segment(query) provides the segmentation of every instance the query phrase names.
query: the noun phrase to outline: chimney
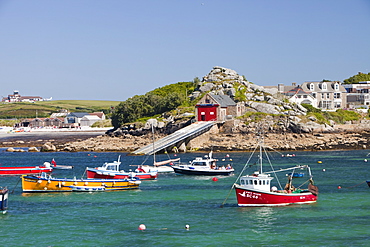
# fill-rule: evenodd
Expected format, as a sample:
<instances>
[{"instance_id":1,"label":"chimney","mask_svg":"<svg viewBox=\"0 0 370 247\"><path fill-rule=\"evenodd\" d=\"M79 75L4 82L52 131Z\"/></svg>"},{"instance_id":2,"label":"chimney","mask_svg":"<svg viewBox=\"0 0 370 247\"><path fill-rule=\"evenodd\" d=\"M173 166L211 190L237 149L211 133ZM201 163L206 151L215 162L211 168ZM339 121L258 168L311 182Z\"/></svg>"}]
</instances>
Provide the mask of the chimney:
<instances>
[{"instance_id":1,"label":"chimney","mask_svg":"<svg viewBox=\"0 0 370 247\"><path fill-rule=\"evenodd\" d=\"M284 84L278 84L278 92L283 93L284 91Z\"/></svg>"}]
</instances>

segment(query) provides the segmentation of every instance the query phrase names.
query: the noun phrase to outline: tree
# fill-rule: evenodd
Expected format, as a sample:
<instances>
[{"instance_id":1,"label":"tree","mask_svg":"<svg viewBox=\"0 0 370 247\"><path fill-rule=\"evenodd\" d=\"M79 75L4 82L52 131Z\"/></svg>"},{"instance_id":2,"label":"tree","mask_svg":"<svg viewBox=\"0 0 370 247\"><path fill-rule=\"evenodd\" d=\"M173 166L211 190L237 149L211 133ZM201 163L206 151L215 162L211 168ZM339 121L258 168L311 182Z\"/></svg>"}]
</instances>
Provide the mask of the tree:
<instances>
[{"instance_id":1,"label":"tree","mask_svg":"<svg viewBox=\"0 0 370 247\"><path fill-rule=\"evenodd\" d=\"M188 99L187 94L193 92L195 88L194 82L178 82L180 83L172 84L168 85L161 88L158 88L143 95L137 95L121 103L117 106L112 114L112 124L116 130L124 124L133 122L140 118L149 117L176 109L179 106L188 104Z\"/></svg>"},{"instance_id":2,"label":"tree","mask_svg":"<svg viewBox=\"0 0 370 247\"><path fill-rule=\"evenodd\" d=\"M358 74L353 76L349 78L344 80L344 84L350 84L357 83L361 81L370 81L370 73L367 73L369 74L359 72Z\"/></svg>"}]
</instances>

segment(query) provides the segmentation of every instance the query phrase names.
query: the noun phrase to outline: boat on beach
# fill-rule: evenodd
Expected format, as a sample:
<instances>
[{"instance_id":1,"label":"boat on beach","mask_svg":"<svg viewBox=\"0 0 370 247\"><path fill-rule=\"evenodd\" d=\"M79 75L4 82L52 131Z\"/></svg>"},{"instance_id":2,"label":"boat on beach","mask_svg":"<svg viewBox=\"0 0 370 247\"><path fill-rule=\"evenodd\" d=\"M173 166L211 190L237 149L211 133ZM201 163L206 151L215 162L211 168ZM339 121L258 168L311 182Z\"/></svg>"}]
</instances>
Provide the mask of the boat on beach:
<instances>
[{"instance_id":1,"label":"boat on beach","mask_svg":"<svg viewBox=\"0 0 370 247\"><path fill-rule=\"evenodd\" d=\"M83 178L79 179L75 178L71 179L65 178L55 178L48 174L44 173L38 176L32 175L24 175L21 177L22 181L22 188L23 192L64 192L87 191L89 192L94 191L109 191L120 190L137 189L141 183L140 179L135 178L125 179L89 179Z\"/></svg>"},{"instance_id":2,"label":"boat on beach","mask_svg":"<svg viewBox=\"0 0 370 247\"><path fill-rule=\"evenodd\" d=\"M9 192L7 188L0 188L0 212L1 214L5 214L7 212L8 204L8 194Z\"/></svg>"},{"instance_id":3,"label":"boat on beach","mask_svg":"<svg viewBox=\"0 0 370 247\"><path fill-rule=\"evenodd\" d=\"M33 166L13 167L0 167L0 176L17 176L22 175L39 174L43 172L46 173L51 173L53 170L49 162L45 162L42 166Z\"/></svg>"},{"instance_id":4,"label":"boat on beach","mask_svg":"<svg viewBox=\"0 0 370 247\"><path fill-rule=\"evenodd\" d=\"M218 160L212 157L212 151L207 155L203 157L197 157L188 164L182 164L174 166L173 167L175 173L189 175L201 175L210 176L225 175L229 175L233 174L234 170L231 166L232 165L222 166L217 166L216 162L218 161Z\"/></svg>"},{"instance_id":5,"label":"boat on beach","mask_svg":"<svg viewBox=\"0 0 370 247\"><path fill-rule=\"evenodd\" d=\"M104 179L124 179L136 177L142 180L153 180L157 179L158 173L159 172L146 172L143 170L138 170L137 168L136 172L127 172L123 170L120 170L120 166L121 164L120 160L120 156L119 156L117 161L109 162L104 163L103 166L94 168L88 167L86 168L86 172L87 178Z\"/></svg>"},{"instance_id":6,"label":"boat on beach","mask_svg":"<svg viewBox=\"0 0 370 247\"><path fill-rule=\"evenodd\" d=\"M240 183L234 183L233 188L235 188L236 195L238 206L244 207L253 206L283 206L293 204L307 204L316 202L318 197L318 187L314 185L310 167L307 165L299 165L283 169L275 170L274 169L267 154L265 147L263 145L263 137L259 136L259 144L251 155L250 161L255 153L256 150L259 146L258 161L252 165L246 164L238 178ZM293 177L288 174L288 180L284 188L282 188L277 175L280 172L290 171L294 175L294 171L300 169L306 169L309 175L309 179L298 187L294 187L292 183ZM251 174L242 176L242 174L247 167L253 166L256 164L258 166L258 170ZM265 172L263 169L263 162L264 156L268 162L269 160L269 166L272 170ZM278 184L276 185L281 187L279 188L271 185L274 178L276 178ZM303 188L303 186L308 183L307 187Z\"/></svg>"}]
</instances>

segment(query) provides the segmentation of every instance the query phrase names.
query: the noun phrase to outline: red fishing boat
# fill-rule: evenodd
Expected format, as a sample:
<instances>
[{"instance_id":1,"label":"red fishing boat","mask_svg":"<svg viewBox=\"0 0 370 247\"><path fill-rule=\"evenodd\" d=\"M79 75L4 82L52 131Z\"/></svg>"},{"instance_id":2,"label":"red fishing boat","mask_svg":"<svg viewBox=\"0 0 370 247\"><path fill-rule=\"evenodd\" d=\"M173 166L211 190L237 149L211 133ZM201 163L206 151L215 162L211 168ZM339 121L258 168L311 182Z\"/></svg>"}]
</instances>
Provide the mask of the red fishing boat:
<instances>
[{"instance_id":1,"label":"red fishing boat","mask_svg":"<svg viewBox=\"0 0 370 247\"><path fill-rule=\"evenodd\" d=\"M120 155L118 159L119 160L112 162L108 163L108 162L104 163L102 167L91 168L89 167L86 168L86 174L87 178L104 179L123 179L132 178L134 177L139 178L143 180L153 180L157 179L158 173L159 172L145 172L144 170L136 169L135 173L131 171L127 172L123 170L122 169L121 171L119 167L121 163L120 160Z\"/></svg>"},{"instance_id":2,"label":"red fishing boat","mask_svg":"<svg viewBox=\"0 0 370 247\"><path fill-rule=\"evenodd\" d=\"M0 176L11 176L24 175L39 174L43 172L46 173L51 173L53 170L49 162L45 162L44 165L40 166L33 166L13 167L0 167Z\"/></svg>"},{"instance_id":3,"label":"red fishing boat","mask_svg":"<svg viewBox=\"0 0 370 247\"><path fill-rule=\"evenodd\" d=\"M256 171L250 175L238 176L239 184L236 183L232 186L235 188L238 206L244 207L249 206L283 206L293 204L307 204L316 202L318 197L318 188L314 185L310 167L307 165L300 165L284 169L274 170L263 144L263 138L260 136L258 162L258 171ZM301 186L295 188L292 183L293 177L289 174L288 180L283 189L279 181L276 183L281 187L279 190L277 186L272 186L272 181L275 177L278 180L278 172L290 171L293 175L295 170L300 170L306 168L309 176L308 181L304 182L300 181ZM268 159L271 171L263 172L263 160L265 156L267 161ZM251 157L256 153L257 147L254 152L252 152ZM301 187L308 183L306 189ZM249 166L247 163L242 172Z\"/></svg>"}]
</instances>

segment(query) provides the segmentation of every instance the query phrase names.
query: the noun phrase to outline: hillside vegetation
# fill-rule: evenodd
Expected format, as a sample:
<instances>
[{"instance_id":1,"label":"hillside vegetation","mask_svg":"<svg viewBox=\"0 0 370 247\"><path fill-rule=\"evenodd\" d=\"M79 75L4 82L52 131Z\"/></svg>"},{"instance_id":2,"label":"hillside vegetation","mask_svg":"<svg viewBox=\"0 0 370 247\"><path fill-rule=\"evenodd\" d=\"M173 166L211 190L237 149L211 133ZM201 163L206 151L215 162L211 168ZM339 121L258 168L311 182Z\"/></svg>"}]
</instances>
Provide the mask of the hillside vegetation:
<instances>
[{"instance_id":1,"label":"hillside vegetation","mask_svg":"<svg viewBox=\"0 0 370 247\"><path fill-rule=\"evenodd\" d=\"M71 112L98 112L102 111L109 116L113 106L113 108L121 102L117 101L104 101L82 100L58 100L54 101L44 101L32 103L21 102L13 103L4 103L0 104L0 119L10 119L15 118L20 119L24 118L49 117L53 113L59 112L61 109L65 109Z\"/></svg>"},{"instance_id":2,"label":"hillside vegetation","mask_svg":"<svg viewBox=\"0 0 370 247\"><path fill-rule=\"evenodd\" d=\"M168 112L172 111L176 109L185 108L190 106L194 111L194 108L196 101L190 101L188 95L194 91L196 86L194 82L180 82L168 85L151 91L143 95L137 95L119 104L115 109L112 115L112 124L116 129L127 123L130 123L141 120L145 121L145 119Z\"/></svg>"},{"instance_id":3,"label":"hillside vegetation","mask_svg":"<svg viewBox=\"0 0 370 247\"><path fill-rule=\"evenodd\" d=\"M369 74L359 72L359 73L349 78L344 80L343 83L346 84L350 84L357 83L361 81L370 81L370 73L367 73Z\"/></svg>"}]
</instances>

